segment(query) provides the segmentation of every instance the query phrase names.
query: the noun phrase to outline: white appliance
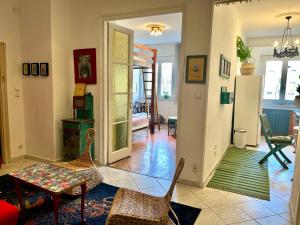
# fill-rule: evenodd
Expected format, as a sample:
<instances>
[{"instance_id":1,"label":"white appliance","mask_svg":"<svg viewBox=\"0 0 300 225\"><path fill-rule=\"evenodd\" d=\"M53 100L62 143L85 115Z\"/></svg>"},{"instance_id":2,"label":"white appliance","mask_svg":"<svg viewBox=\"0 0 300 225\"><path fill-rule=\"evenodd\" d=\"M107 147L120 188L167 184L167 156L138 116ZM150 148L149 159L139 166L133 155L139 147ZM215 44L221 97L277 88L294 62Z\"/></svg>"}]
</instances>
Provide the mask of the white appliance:
<instances>
[{"instance_id":1,"label":"white appliance","mask_svg":"<svg viewBox=\"0 0 300 225\"><path fill-rule=\"evenodd\" d=\"M249 76L237 76L236 79L235 100L234 121L234 129L243 129L247 131L247 135L246 142L247 145L256 146L260 143L260 135L261 131L259 115L261 112L262 81L263 76L255 75L251 75Z\"/></svg>"}]
</instances>

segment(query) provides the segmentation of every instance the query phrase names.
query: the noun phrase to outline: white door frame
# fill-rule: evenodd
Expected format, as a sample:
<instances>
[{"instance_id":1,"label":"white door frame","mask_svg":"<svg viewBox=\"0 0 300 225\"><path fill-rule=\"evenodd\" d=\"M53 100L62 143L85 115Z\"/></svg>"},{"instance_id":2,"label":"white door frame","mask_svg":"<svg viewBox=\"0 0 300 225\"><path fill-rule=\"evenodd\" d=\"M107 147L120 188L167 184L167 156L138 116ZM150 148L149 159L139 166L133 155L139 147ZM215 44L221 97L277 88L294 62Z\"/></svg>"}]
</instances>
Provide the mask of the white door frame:
<instances>
[{"instance_id":1,"label":"white door frame","mask_svg":"<svg viewBox=\"0 0 300 225\"><path fill-rule=\"evenodd\" d=\"M101 74L103 74L100 79L101 84L100 85L100 129L104 133L101 135L99 135L100 151L100 161L99 161L101 165L107 165L108 161L107 157L108 147L108 117L107 113L108 101L108 88L107 84L108 78L107 64L108 60L107 58L108 40L107 33L108 27L107 25L109 21L150 16L159 15L182 12L182 20L181 43L179 53L179 64L178 89L178 94L177 98L178 104L178 110L177 115L178 121L177 126L177 133L176 146L179 146L180 136L180 129L182 109L182 98L181 98L183 89L185 57L185 49L186 17L186 4L179 4L172 7L165 8L149 9L130 13L126 14L121 14L103 15L100 20L101 31L100 36L101 61L100 63L101 67ZM179 157L179 152L177 147L176 154L176 161Z\"/></svg>"},{"instance_id":2,"label":"white door frame","mask_svg":"<svg viewBox=\"0 0 300 225\"><path fill-rule=\"evenodd\" d=\"M0 43L0 105L1 103L0 112L0 126L1 146L1 150L2 156L1 154L2 161L7 164L10 160L11 155L10 154L9 132L8 108L7 95L7 82L6 61L6 44L1 42Z\"/></svg>"}]
</instances>

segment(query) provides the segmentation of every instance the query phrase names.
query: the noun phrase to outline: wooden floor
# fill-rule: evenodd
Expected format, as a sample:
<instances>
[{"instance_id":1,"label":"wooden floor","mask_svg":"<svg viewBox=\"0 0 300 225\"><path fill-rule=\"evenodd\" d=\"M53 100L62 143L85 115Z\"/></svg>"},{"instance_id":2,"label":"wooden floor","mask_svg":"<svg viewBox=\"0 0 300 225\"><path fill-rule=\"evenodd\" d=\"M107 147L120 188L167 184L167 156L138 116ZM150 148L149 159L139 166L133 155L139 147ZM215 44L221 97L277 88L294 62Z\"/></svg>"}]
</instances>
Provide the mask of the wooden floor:
<instances>
[{"instance_id":1,"label":"wooden floor","mask_svg":"<svg viewBox=\"0 0 300 225\"><path fill-rule=\"evenodd\" d=\"M137 173L147 175L164 179L171 180L173 175L175 171L176 159L176 138L173 136L168 136L167 131L167 126L164 124L159 132L157 129L155 135L147 134L147 129L143 129L133 132L132 137L132 156L109 165L111 167L112 167Z\"/></svg>"}]
</instances>

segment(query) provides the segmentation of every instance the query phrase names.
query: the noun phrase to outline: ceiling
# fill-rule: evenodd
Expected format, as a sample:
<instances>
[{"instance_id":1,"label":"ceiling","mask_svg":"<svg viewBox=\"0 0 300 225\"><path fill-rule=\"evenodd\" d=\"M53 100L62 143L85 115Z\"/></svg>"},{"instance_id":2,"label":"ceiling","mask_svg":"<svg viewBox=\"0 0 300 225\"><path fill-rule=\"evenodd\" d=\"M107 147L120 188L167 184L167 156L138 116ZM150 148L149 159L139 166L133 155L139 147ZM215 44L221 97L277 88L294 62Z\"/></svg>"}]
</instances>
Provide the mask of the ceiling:
<instances>
[{"instance_id":1,"label":"ceiling","mask_svg":"<svg viewBox=\"0 0 300 225\"><path fill-rule=\"evenodd\" d=\"M241 22L246 38L263 37L267 37L282 36L284 27L286 26L286 20L283 18L275 18L275 16L282 13L291 12L300 12L300 0L262 0L258 1L253 1L249 3L243 3L241 4L237 3L233 6L237 9L237 13ZM293 35L300 35L300 15L299 15L291 20L291 24Z\"/></svg>"},{"instance_id":2,"label":"ceiling","mask_svg":"<svg viewBox=\"0 0 300 225\"><path fill-rule=\"evenodd\" d=\"M150 44L161 44L176 43L180 43L181 41L182 16L182 13L171 13L173 14L157 15L158 16L143 17L121 20L113 21L117 24L132 30L134 30L134 36L135 40L134 41L135 43L152 45ZM153 24L157 23L164 24L167 28L161 36L157 36L155 37L150 35L150 31L144 26L149 23Z\"/></svg>"}]
</instances>

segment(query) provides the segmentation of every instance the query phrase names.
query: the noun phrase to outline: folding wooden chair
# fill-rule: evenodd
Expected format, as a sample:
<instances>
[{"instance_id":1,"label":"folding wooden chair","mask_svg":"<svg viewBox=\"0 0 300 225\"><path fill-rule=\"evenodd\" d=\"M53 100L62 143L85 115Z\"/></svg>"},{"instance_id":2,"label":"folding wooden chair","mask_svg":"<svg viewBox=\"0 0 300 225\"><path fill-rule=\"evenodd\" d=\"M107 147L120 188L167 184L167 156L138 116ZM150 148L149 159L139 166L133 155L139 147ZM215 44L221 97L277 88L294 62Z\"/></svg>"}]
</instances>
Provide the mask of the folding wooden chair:
<instances>
[{"instance_id":1,"label":"folding wooden chair","mask_svg":"<svg viewBox=\"0 0 300 225\"><path fill-rule=\"evenodd\" d=\"M291 136L273 136L272 133L268 119L265 114L261 114L263 115L260 115L260 119L262 127L262 130L267 143L270 150L270 152L265 155L258 163L263 164L269 157L273 155L282 166L283 168L288 169L286 163L291 163L291 162L288 158L281 150L289 145L292 145L293 143L294 138ZM277 154L278 153L281 155L284 160L281 159Z\"/></svg>"}]
</instances>

